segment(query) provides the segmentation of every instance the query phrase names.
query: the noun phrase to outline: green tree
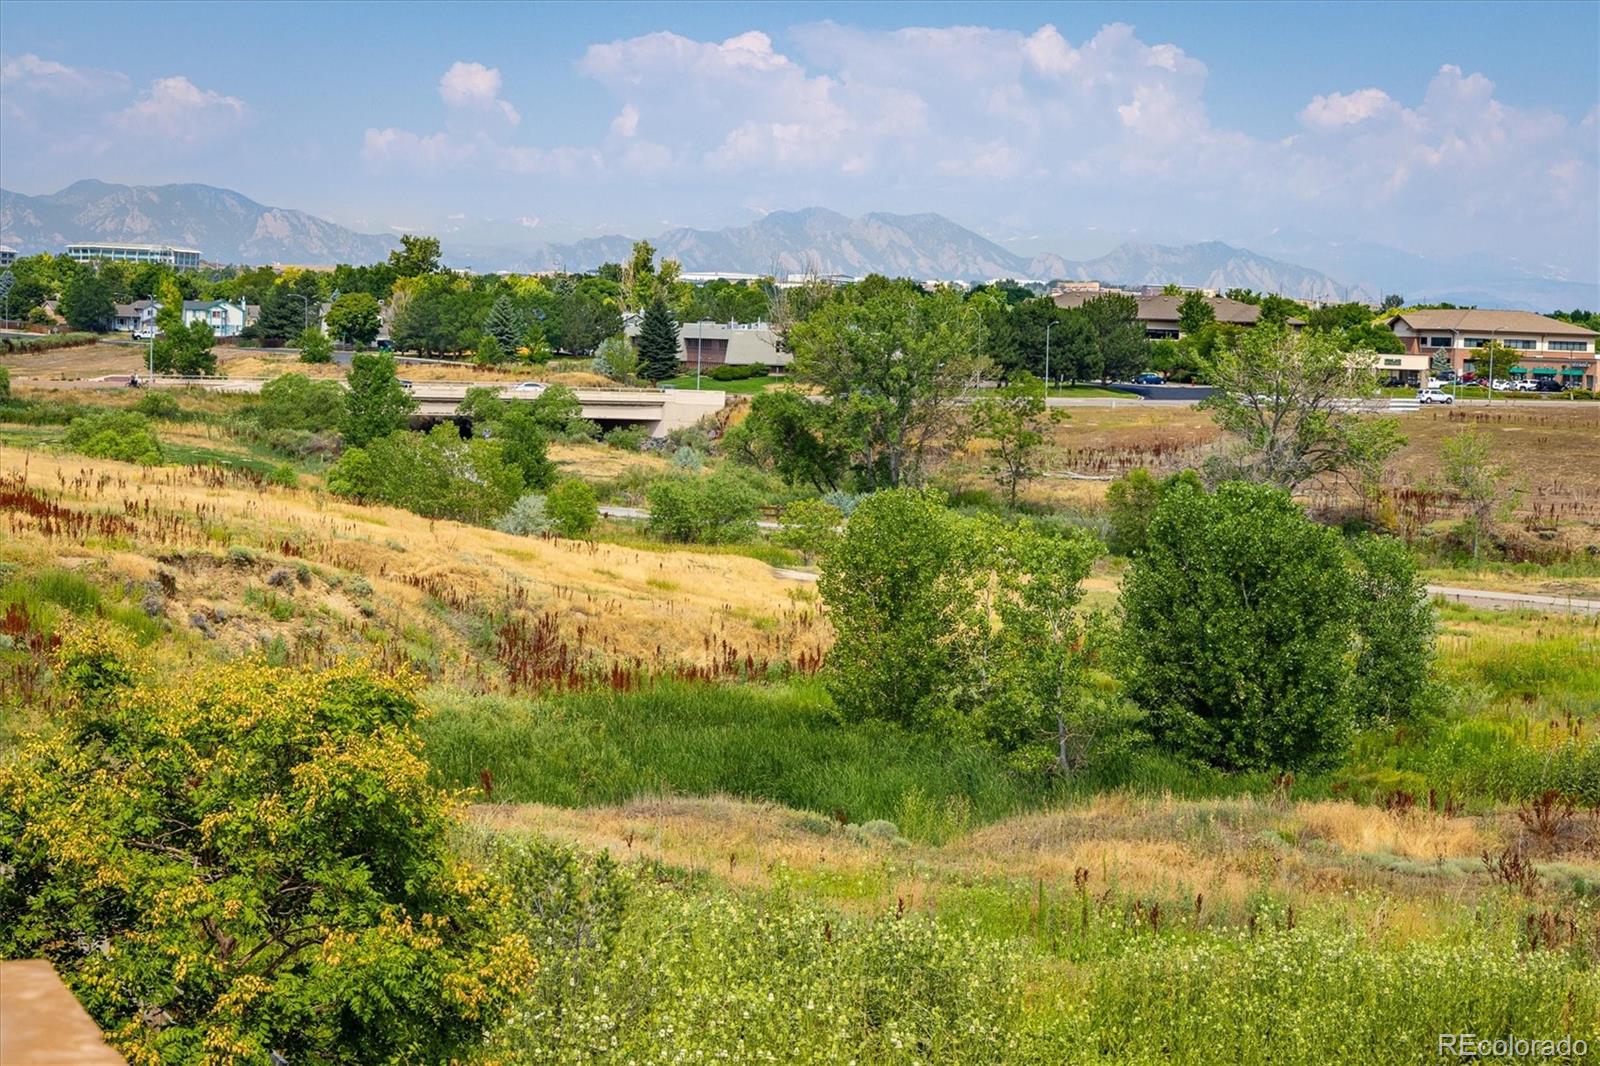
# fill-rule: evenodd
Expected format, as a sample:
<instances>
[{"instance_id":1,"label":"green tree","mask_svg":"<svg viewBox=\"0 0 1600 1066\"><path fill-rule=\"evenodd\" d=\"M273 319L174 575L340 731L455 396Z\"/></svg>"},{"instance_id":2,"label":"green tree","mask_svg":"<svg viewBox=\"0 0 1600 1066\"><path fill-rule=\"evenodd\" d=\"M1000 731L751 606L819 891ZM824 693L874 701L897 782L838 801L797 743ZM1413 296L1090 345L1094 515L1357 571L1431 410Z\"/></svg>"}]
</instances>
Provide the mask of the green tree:
<instances>
[{"instance_id":1,"label":"green tree","mask_svg":"<svg viewBox=\"0 0 1600 1066\"><path fill-rule=\"evenodd\" d=\"M969 388L977 382L987 364L981 353L981 318L949 289L927 295L907 283L879 282L842 293L791 328L789 342L795 351L795 375L822 388L855 452L859 475L867 486L919 484L932 448L947 441L952 427L958 424L957 406Z\"/></svg>"},{"instance_id":2,"label":"green tree","mask_svg":"<svg viewBox=\"0 0 1600 1066\"><path fill-rule=\"evenodd\" d=\"M485 334L479 339L473 361L480 367L491 367L498 366L506 360L506 351L492 334Z\"/></svg>"},{"instance_id":3,"label":"green tree","mask_svg":"<svg viewBox=\"0 0 1600 1066\"><path fill-rule=\"evenodd\" d=\"M821 499L805 499L788 505L783 511L780 529L774 539L781 546L799 550L805 562L810 563L826 553L837 540L845 518L839 508Z\"/></svg>"},{"instance_id":4,"label":"green tree","mask_svg":"<svg viewBox=\"0 0 1600 1066\"><path fill-rule=\"evenodd\" d=\"M717 544L749 539L756 534L760 500L755 491L739 478L724 472L705 477L685 476L663 478L652 484L646 494L650 512L648 527L651 533L664 540L688 543Z\"/></svg>"},{"instance_id":5,"label":"green tree","mask_svg":"<svg viewBox=\"0 0 1600 1066\"><path fill-rule=\"evenodd\" d=\"M1349 544L1358 606L1354 616L1357 653L1351 684L1350 700L1357 721L1401 721L1411 718L1425 705L1435 648L1436 620L1430 594L1408 546L1395 538L1363 535Z\"/></svg>"},{"instance_id":6,"label":"green tree","mask_svg":"<svg viewBox=\"0 0 1600 1066\"><path fill-rule=\"evenodd\" d=\"M1211 410L1216 423L1236 438L1232 452L1211 461L1212 479L1242 478L1292 489L1325 476L1367 481L1404 442L1395 419L1366 416L1351 410L1352 403L1377 391L1371 353L1344 353L1332 335L1261 324L1240 334L1235 345L1217 345L1203 364L1204 380L1216 390L1200 404Z\"/></svg>"},{"instance_id":7,"label":"green tree","mask_svg":"<svg viewBox=\"0 0 1600 1066\"><path fill-rule=\"evenodd\" d=\"M1159 480L1142 468L1136 468L1113 480L1107 489L1106 508L1109 530L1107 538L1108 547L1115 554L1131 557L1143 550L1147 542L1147 530L1162 497L1169 487L1180 482L1198 487L1202 484L1194 471L1184 471Z\"/></svg>"},{"instance_id":8,"label":"green tree","mask_svg":"<svg viewBox=\"0 0 1600 1066\"><path fill-rule=\"evenodd\" d=\"M1148 364L1149 355L1144 325L1138 318L1139 304L1134 297L1118 294L1105 294L1085 301L1080 308L1095 334L1099 374L1102 380L1129 380Z\"/></svg>"},{"instance_id":9,"label":"green tree","mask_svg":"<svg viewBox=\"0 0 1600 1066\"><path fill-rule=\"evenodd\" d=\"M326 328L342 342L362 347L371 345L381 330L382 324L378 298L370 293L362 291L343 291L331 304L325 317Z\"/></svg>"},{"instance_id":10,"label":"green tree","mask_svg":"<svg viewBox=\"0 0 1600 1066\"><path fill-rule=\"evenodd\" d=\"M1338 757L1350 732L1351 714L1346 695L1354 637L1355 586L1336 532L1312 522L1282 489L1231 481L1210 494L1190 483L1177 483L1165 491L1147 530L1147 546L1132 559L1121 592L1123 674L1130 696L1147 710L1154 739L1176 753L1229 770L1294 770L1327 766Z\"/></svg>"},{"instance_id":11,"label":"green tree","mask_svg":"<svg viewBox=\"0 0 1600 1066\"><path fill-rule=\"evenodd\" d=\"M834 404L817 404L796 390L779 388L753 396L747 417L729 429L721 442L725 453L759 468L775 472L790 485L808 485L819 493L838 489L848 467L852 446Z\"/></svg>"},{"instance_id":12,"label":"green tree","mask_svg":"<svg viewBox=\"0 0 1600 1066\"><path fill-rule=\"evenodd\" d=\"M1308 318L1310 311L1306 305L1290 298L1271 293L1260 300L1260 312L1258 324L1270 324L1284 327L1292 320L1297 319L1303 321Z\"/></svg>"},{"instance_id":13,"label":"green tree","mask_svg":"<svg viewBox=\"0 0 1600 1066\"><path fill-rule=\"evenodd\" d=\"M446 274L436 274L421 278L396 291L408 294L393 318L392 337L396 347L430 356L461 352L476 344L478 338L477 325L483 315L482 305L488 294L474 290L468 282Z\"/></svg>"},{"instance_id":14,"label":"green tree","mask_svg":"<svg viewBox=\"0 0 1600 1066\"><path fill-rule=\"evenodd\" d=\"M1196 332L1209 323L1215 321L1215 312L1210 302L1198 291L1189 291L1183 298L1179 307L1179 328L1181 333L1188 334Z\"/></svg>"},{"instance_id":15,"label":"green tree","mask_svg":"<svg viewBox=\"0 0 1600 1066\"><path fill-rule=\"evenodd\" d=\"M1058 381L1064 377L1070 382L1099 379L1102 375L1103 367L1097 335L1088 315L1079 308L1063 312L1059 326L1052 331L1051 360L1051 378Z\"/></svg>"},{"instance_id":16,"label":"green tree","mask_svg":"<svg viewBox=\"0 0 1600 1066\"><path fill-rule=\"evenodd\" d=\"M265 382L255 398L245 409L245 415L264 430L289 430L307 432L327 432L339 428L346 418L346 390L336 381L315 381L303 374L284 374Z\"/></svg>"},{"instance_id":17,"label":"green tree","mask_svg":"<svg viewBox=\"0 0 1600 1066\"><path fill-rule=\"evenodd\" d=\"M1024 371L1013 376L1009 382L978 399L972 406L972 429L977 436L988 439L992 446L989 471L1007 494L1010 505L1015 507L1019 489L1023 483L1039 475L1040 454L1046 441L1045 427L1065 417L1065 412L1047 411L1044 382Z\"/></svg>"},{"instance_id":18,"label":"green tree","mask_svg":"<svg viewBox=\"0 0 1600 1066\"><path fill-rule=\"evenodd\" d=\"M109 329L115 314L115 307L110 286L93 270L85 269L76 273L66 285L60 303L59 310L73 330L101 332Z\"/></svg>"},{"instance_id":19,"label":"green tree","mask_svg":"<svg viewBox=\"0 0 1600 1066\"><path fill-rule=\"evenodd\" d=\"M954 696L964 679L960 632L968 607L960 584L970 543L939 493L902 488L867 496L852 512L841 539L823 558L819 586L835 636L828 658L826 684L838 713L847 720L884 720L915 728L933 728L948 719Z\"/></svg>"},{"instance_id":20,"label":"green tree","mask_svg":"<svg viewBox=\"0 0 1600 1066\"><path fill-rule=\"evenodd\" d=\"M332 344L320 328L314 326L306 329L299 334L296 343L300 353L299 358L300 362L314 364L332 362Z\"/></svg>"},{"instance_id":21,"label":"green tree","mask_svg":"<svg viewBox=\"0 0 1600 1066\"><path fill-rule=\"evenodd\" d=\"M594 365L595 371L624 385L631 384L639 368L639 350L623 336L608 337L600 344L595 356Z\"/></svg>"},{"instance_id":22,"label":"green tree","mask_svg":"<svg viewBox=\"0 0 1600 1066\"><path fill-rule=\"evenodd\" d=\"M346 451L328 474L328 487L337 494L404 508L424 516L485 524L502 515L524 491L521 472L506 459L503 442L478 438L463 440L453 425L445 422L426 434L398 431Z\"/></svg>"},{"instance_id":23,"label":"green tree","mask_svg":"<svg viewBox=\"0 0 1600 1066\"><path fill-rule=\"evenodd\" d=\"M417 408L416 401L399 381L393 356L387 353L355 353L347 377L348 390L345 416L341 428L346 446L360 447L405 427L409 417Z\"/></svg>"},{"instance_id":24,"label":"green tree","mask_svg":"<svg viewBox=\"0 0 1600 1066\"><path fill-rule=\"evenodd\" d=\"M529 320L509 294L503 293L496 298L482 329L486 335L494 338L503 352L509 355L515 355L529 327Z\"/></svg>"},{"instance_id":25,"label":"green tree","mask_svg":"<svg viewBox=\"0 0 1600 1066\"><path fill-rule=\"evenodd\" d=\"M587 483L575 477L560 482L550 489L546 499L546 509L556 533L561 536L574 539L586 537L593 528L598 519L598 506L594 489Z\"/></svg>"},{"instance_id":26,"label":"green tree","mask_svg":"<svg viewBox=\"0 0 1600 1066\"><path fill-rule=\"evenodd\" d=\"M398 277L416 277L438 273L441 269L440 262L441 246L438 238L406 234L401 237L401 248L389 252L388 263Z\"/></svg>"},{"instance_id":27,"label":"green tree","mask_svg":"<svg viewBox=\"0 0 1600 1066\"><path fill-rule=\"evenodd\" d=\"M64 440L65 447L87 456L148 465L160 465L164 456L161 444L145 415L129 411L113 411L75 417L69 424Z\"/></svg>"},{"instance_id":28,"label":"green tree","mask_svg":"<svg viewBox=\"0 0 1600 1066\"><path fill-rule=\"evenodd\" d=\"M677 376L680 370L678 328L664 300L658 296L649 303L641 320L638 338L638 375L646 380L656 382Z\"/></svg>"},{"instance_id":29,"label":"green tree","mask_svg":"<svg viewBox=\"0 0 1600 1066\"><path fill-rule=\"evenodd\" d=\"M142 684L128 644L103 625L66 630L55 662L67 704L58 727L24 742L0 769L0 956L49 958L89 1013L131 1062L202 1062L224 1057L243 1062L445 1061L467 1057L537 968L527 939L511 927L507 890L452 854L449 802L432 784L412 726L419 712L410 684L346 666L320 673L243 663Z\"/></svg>"},{"instance_id":30,"label":"green tree","mask_svg":"<svg viewBox=\"0 0 1600 1066\"><path fill-rule=\"evenodd\" d=\"M1507 481L1510 467L1495 456L1491 439L1479 430L1473 429L1457 433L1445 439L1441 448L1443 464L1442 480L1444 487L1465 510L1458 532L1467 542L1473 559L1477 559L1485 541L1492 540L1497 523L1510 509L1510 501L1514 498Z\"/></svg>"},{"instance_id":31,"label":"green tree","mask_svg":"<svg viewBox=\"0 0 1600 1066\"><path fill-rule=\"evenodd\" d=\"M254 325L250 328L255 338L269 345L284 343L300 334L309 324L309 313L307 305L293 287L280 282L269 287L262 300L260 314Z\"/></svg>"}]
</instances>

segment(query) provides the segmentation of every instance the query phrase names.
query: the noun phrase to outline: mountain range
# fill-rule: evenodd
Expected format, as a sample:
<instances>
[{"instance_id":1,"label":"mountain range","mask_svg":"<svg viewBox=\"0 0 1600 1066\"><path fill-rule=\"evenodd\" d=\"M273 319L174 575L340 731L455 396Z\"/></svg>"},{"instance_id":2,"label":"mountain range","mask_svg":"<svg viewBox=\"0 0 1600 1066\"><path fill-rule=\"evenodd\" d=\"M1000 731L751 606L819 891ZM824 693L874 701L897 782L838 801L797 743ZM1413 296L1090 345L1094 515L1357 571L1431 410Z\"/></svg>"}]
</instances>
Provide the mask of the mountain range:
<instances>
[{"instance_id":1,"label":"mountain range","mask_svg":"<svg viewBox=\"0 0 1600 1066\"><path fill-rule=\"evenodd\" d=\"M1480 259L1445 262L1366 242L1331 242L1285 229L1247 239L1262 252L1216 241L1177 245L1126 242L1098 258L1074 261L1050 254L1023 256L938 214L870 213L854 218L823 208L772 212L751 223L714 230L679 227L649 238L663 257L676 258L686 270L762 274L810 271L857 276L872 273L927 279L981 281L1002 278L1097 280L1130 285L1172 283L1218 289L1245 287L1304 299L1376 301L1385 292L1403 292L1410 300L1436 300L1534 310L1593 305L1599 302L1596 283L1549 276L1535 266ZM180 244L200 248L208 262L307 264L381 261L399 242L391 235L361 233L302 211L263 205L237 192L199 184L129 186L84 179L52 195L26 195L0 189L0 240L22 252L59 251L70 241L93 240ZM634 237L612 235L565 243L530 243L521 229L507 226L505 243L444 239L444 260L454 267L488 271L584 270L627 259Z\"/></svg>"}]
</instances>

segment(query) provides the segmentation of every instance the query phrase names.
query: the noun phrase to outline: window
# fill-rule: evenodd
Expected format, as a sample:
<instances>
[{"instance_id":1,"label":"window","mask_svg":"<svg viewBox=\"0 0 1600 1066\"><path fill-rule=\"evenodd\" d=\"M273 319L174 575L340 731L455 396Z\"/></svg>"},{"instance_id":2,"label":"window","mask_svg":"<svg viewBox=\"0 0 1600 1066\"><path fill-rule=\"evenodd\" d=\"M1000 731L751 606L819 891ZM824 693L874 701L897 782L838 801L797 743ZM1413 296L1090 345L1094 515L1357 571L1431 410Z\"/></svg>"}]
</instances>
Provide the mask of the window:
<instances>
[{"instance_id":1,"label":"window","mask_svg":"<svg viewBox=\"0 0 1600 1066\"><path fill-rule=\"evenodd\" d=\"M1548 344L1549 350L1556 351L1566 351L1585 352L1589 350L1587 341L1550 341Z\"/></svg>"},{"instance_id":2,"label":"window","mask_svg":"<svg viewBox=\"0 0 1600 1066\"><path fill-rule=\"evenodd\" d=\"M1502 342L1506 347L1519 350L1534 350L1537 346L1536 341L1529 339L1508 339Z\"/></svg>"},{"instance_id":3,"label":"window","mask_svg":"<svg viewBox=\"0 0 1600 1066\"><path fill-rule=\"evenodd\" d=\"M1449 336L1427 336L1424 342L1425 346L1431 348L1449 348L1453 347L1453 338Z\"/></svg>"},{"instance_id":4,"label":"window","mask_svg":"<svg viewBox=\"0 0 1600 1066\"><path fill-rule=\"evenodd\" d=\"M1489 338L1478 338L1468 337L1463 342L1463 346L1467 348L1478 348L1483 347L1489 344Z\"/></svg>"}]
</instances>

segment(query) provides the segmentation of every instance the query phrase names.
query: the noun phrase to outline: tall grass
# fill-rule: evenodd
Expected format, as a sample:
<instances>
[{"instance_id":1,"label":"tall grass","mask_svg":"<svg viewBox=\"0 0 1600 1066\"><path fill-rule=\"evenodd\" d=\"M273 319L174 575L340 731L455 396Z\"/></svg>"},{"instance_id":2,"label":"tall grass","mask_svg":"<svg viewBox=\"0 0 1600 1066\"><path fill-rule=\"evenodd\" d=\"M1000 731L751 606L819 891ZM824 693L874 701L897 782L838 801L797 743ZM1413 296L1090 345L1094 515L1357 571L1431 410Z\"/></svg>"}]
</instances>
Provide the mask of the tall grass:
<instances>
[{"instance_id":1,"label":"tall grass","mask_svg":"<svg viewBox=\"0 0 1600 1066\"><path fill-rule=\"evenodd\" d=\"M623 802L645 793L731 794L839 816L853 822L895 818L903 812L933 825L927 806L941 811L956 806L982 822L996 819L1043 798L1044 782L1029 783L1011 774L999 757L982 749L957 746L888 726L841 724L833 717L828 697L818 683L800 682L770 686L662 684L630 694L593 691L532 700L436 691L421 729L429 758L444 784L477 789L489 770L493 800L575 806ZM914 810L904 806L906 796L916 797Z\"/></svg>"}]
</instances>

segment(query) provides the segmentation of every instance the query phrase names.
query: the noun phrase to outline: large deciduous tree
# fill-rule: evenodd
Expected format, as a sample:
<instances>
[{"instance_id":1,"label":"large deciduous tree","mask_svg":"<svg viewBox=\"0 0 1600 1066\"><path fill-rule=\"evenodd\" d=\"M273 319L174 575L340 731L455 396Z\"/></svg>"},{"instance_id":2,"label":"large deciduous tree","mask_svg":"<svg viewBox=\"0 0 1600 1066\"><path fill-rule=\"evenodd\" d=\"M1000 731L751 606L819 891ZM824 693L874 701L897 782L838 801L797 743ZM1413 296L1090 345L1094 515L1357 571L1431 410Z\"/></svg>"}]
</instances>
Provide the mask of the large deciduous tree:
<instances>
[{"instance_id":1,"label":"large deciduous tree","mask_svg":"<svg viewBox=\"0 0 1600 1066\"><path fill-rule=\"evenodd\" d=\"M963 422L956 410L963 395L977 382L988 361L981 355L981 317L953 291L941 290L928 296L909 284L884 281L872 286L865 283L836 296L791 330L795 375L819 386L838 409L840 422L856 450L856 467L864 484L888 486L920 484L931 450L957 435Z\"/></svg>"},{"instance_id":2,"label":"large deciduous tree","mask_svg":"<svg viewBox=\"0 0 1600 1066\"><path fill-rule=\"evenodd\" d=\"M355 353L347 378L348 388L345 413L340 427L346 446L360 447L405 427L410 414L416 410L416 401L398 380L394 358L386 353Z\"/></svg>"},{"instance_id":3,"label":"large deciduous tree","mask_svg":"<svg viewBox=\"0 0 1600 1066\"><path fill-rule=\"evenodd\" d=\"M342 292L332 303L325 317L326 327L331 334L345 343L360 346L370 345L380 332L382 324L378 299L367 291Z\"/></svg>"},{"instance_id":4,"label":"large deciduous tree","mask_svg":"<svg viewBox=\"0 0 1600 1066\"><path fill-rule=\"evenodd\" d=\"M975 434L990 441L992 450L988 470L1007 493L1011 505L1015 507L1020 486L1040 474L1039 457L1046 440L1045 430L1048 425L1065 417L1065 412L1047 412L1045 387L1043 382L1025 371L1013 376L1010 381L975 402L972 411L972 427Z\"/></svg>"},{"instance_id":5,"label":"large deciduous tree","mask_svg":"<svg viewBox=\"0 0 1600 1066\"><path fill-rule=\"evenodd\" d=\"M115 312L115 307L110 286L94 270L85 268L75 273L65 286L59 309L69 325L75 330L101 332L110 328Z\"/></svg>"},{"instance_id":6,"label":"large deciduous tree","mask_svg":"<svg viewBox=\"0 0 1600 1066\"><path fill-rule=\"evenodd\" d=\"M389 253L388 263L398 277L416 277L439 272L441 268L440 263L441 246L438 238L406 234L401 236L401 248L393 250Z\"/></svg>"}]
</instances>

